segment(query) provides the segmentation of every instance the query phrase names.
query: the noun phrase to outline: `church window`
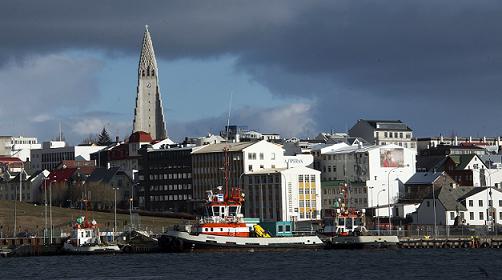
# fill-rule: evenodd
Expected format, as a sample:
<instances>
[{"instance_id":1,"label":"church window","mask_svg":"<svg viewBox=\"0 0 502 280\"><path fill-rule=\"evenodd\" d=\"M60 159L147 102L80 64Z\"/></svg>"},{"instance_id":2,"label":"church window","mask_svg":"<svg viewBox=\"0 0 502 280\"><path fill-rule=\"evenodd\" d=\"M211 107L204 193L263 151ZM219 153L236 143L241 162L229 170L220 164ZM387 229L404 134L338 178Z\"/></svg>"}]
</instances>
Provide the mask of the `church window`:
<instances>
[{"instance_id":1,"label":"church window","mask_svg":"<svg viewBox=\"0 0 502 280\"><path fill-rule=\"evenodd\" d=\"M145 75L145 71L143 70L142 70L142 77L146 76Z\"/></svg>"}]
</instances>

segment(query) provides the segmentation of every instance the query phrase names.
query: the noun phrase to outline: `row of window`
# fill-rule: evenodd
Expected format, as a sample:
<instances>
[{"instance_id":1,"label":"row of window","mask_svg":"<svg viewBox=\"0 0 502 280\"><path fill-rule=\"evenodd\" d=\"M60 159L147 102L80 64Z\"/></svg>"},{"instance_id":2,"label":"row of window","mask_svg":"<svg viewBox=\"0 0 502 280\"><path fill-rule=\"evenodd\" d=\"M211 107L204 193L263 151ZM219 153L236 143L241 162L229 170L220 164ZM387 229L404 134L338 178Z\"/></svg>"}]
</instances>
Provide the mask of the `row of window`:
<instances>
[{"instance_id":1,"label":"row of window","mask_svg":"<svg viewBox=\"0 0 502 280\"><path fill-rule=\"evenodd\" d=\"M74 158L74 153L72 152L60 152L56 153L46 153L42 154L42 162L59 162L63 160L73 160ZM36 155L38 154L34 153L34 157L36 157Z\"/></svg>"},{"instance_id":2,"label":"row of window","mask_svg":"<svg viewBox=\"0 0 502 280\"><path fill-rule=\"evenodd\" d=\"M478 216L479 220L484 220L485 216L485 212L478 212ZM475 220L475 212L469 212L469 220ZM450 212L450 220L455 220L455 212ZM460 212L460 218L462 219L466 218L464 216L464 212ZM502 220L502 212L499 212L499 219Z\"/></svg>"},{"instance_id":3,"label":"row of window","mask_svg":"<svg viewBox=\"0 0 502 280\"><path fill-rule=\"evenodd\" d=\"M298 175L298 182L301 183L305 182L309 182L309 178L310 178L310 182L314 182L315 184L316 180L315 175Z\"/></svg>"},{"instance_id":4,"label":"row of window","mask_svg":"<svg viewBox=\"0 0 502 280\"><path fill-rule=\"evenodd\" d=\"M173 195L162 195L150 196L150 201L158 202L159 201L168 201L179 200L183 200L192 199L192 195L190 194L186 195L188 194L179 195L175 194Z\"/></svg>"},{"instance_id":5,"label":"row of window","mask_svg":"<svg viewBox=\"0 0 502 280\"><path fill-rule=\"evenodd\" d=\"M152 180L156 180L175 179L188 179L192 177L192 174L190 173L175 173L171 174L150 174L149 179Z\"/></svg>"},{"instance_id":6,"label":"row of window","mask_svg":"<svg viewBox=\"0 0 502 280\"><path fill-rule=\"evenodd\" d=\"M483 205L484 201L482 200L478 200L478 205L479 207L483 207ZM474 202L473 200L469 200L468 203L469 206L472 207L474 206ZM493 206L493 200L489 200L488 202L488 206ZM499 207L502 207L502 200L499 200L498 203Z\"/></svg>"},{"instance_id":7,"label":"row of window","mask_svg":"<svg viewBox=\"0 0 502 280\"><path fill-rule=\"evenodd\" d=\"M150 191L159 191L184 190L188 190L192 189L192 185L190 184L175 184L171 185L160 185L150 186Z\"/></svg>"},{"instance_id":8,"label":"row of window","mask_svg":"<svg viewBox=\"0 0 502 280\"><path fill-rule=\"evenodd\" d=\"M383 132L383 137L386 138L398 138L403 139L405 136L406 138L407 139L411 139L411 133L395 132ZM379 133L377 130L376 135L376 137L379 138Z\"/></svg>"},{"instance_id":9,"label":"row of window","mask_svg":"<svg viewBox=\"0 0 502 280\"><path fill-rule=\"evenodd\" d=\"M316 190L315 187L313 188L299 188L299 193L300 195L307 194L316 194Z\"/></svg>"},{"instance_id":10,"label":"row of window","mask_svg":"<svg viewBox=\"0 0 502 280\"><path fill-rule=\"evenodd\" d=\"M314 211L311 216L311 212L304 212L306 213L300 212L300 219L304 219L304 218L308 219L312 218L316 218L317 214L317 211Z\"/></svg>"},{"instance_id":11,"label":"row of window","mask_svg":"<svg viewBox=\"0 0 502 280\"><path fill-rule=\"evenodd\" d=\"M367 192L367 188L365 187L348 187L348 192L352 194L366 194ZM341 194L343 188L341 187L334 187L332 188L323 188L325 189L323 191L324 195L332 194Z\"/></svg>"},{"instance_id":12,"label":"row of window","mask_svg":"<svg viewBox=\"0 0 502 280\"><path fill-rule=\"evenodd\" d=\"M408 148L408 143L404 142L406 143L398 142L382 142L379 144L384 145L386 145L393 144L401 146L405 148ZM409 146L409 148L415 148L415 143L410 143Z\"/></svg>"},{"instance_id":13,"label":"row of window","mask_svg":"<svg viewBox=\"0 0 502 280\"><path fill-rule=\"evenodd\" d=\"M248 153L248 160L256 160L257 158L257 153ZM264 153L259 153L258 156L259 156L259 160L264 160ZM271 153L271 158L269 159L274 160L276 159L276 157L275 153Z\"/></svg>"}]
</instances>

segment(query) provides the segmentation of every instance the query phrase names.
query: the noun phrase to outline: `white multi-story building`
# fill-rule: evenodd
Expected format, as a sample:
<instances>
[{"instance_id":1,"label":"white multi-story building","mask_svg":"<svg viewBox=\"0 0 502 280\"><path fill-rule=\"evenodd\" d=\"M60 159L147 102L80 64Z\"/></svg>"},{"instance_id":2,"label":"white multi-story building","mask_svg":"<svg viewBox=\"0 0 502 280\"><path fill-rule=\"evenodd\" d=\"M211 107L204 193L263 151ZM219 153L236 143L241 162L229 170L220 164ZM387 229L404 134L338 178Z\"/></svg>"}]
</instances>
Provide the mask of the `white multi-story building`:
<instances>
[{"instance_id":1,"label":"white multi-story building","mask_svg":"<svg viewBox=\"0 0 502 280\"><path fill-rule=\"evenodd\" d=\"M498 188L476 187L463 187L445 186L435 193L434 200L432 195L426 198L420 205L417 210L412 216L414 224L434 224L434 212L436 215L436 225L454 225L457 218L457 225L462 224L476 226L491 226L495 223L502 224L502 192ZM434 201L435 203L435 212L434 209Z\"/></svg>"},{"instance_id":2,"label":"white multi-story building","mask_svg":"<svg viewBox=\"0 0 502 280\"><path fill-rule=\"evenodd\" d=\"M64 160L73 160L77 159L86 160L90 160L90 154L98 151L106 147L104 146L89 145L81 146L66 146L66 143L63 141L51 141L49 142L43 142L41 149L35 149L31 150L31 159L32 163L31 167L36 170L45 169L50 171L57 167L59 163Z\"/></svg>"},{"instance_id":3,"label":"white multi-story building","mask_svg":"<svg viewBox=\"0 0 502 280\"><path fill-rule=\"evenodd\" d=\"M377 211L377 215L386 216L389 211L385 210L388 205L396 203L399 197L399 193L404 191L404 184L415 172L415 162L416 152L415 150L396 145L361 147L357 145L350 146L341 144L335 144L316 157L317 165L321 172L321 179L324 181L342 181L355 186L362 184L368 189L361 191L368 196L366 200L367 204L366 207L383 207ZM363 206L359 202L358 205Z\"/></svg>"},{"instance_id":4,"label":"white multi-story building","mask_svg":"<svg viewBox=\"0 0 502 280\"><path fill-rule=\"evenodd\" d=\"M306 167L299 166L292 168L285 168L263 169L252 172L246 175L243 184L242 192L246 195L245 210L246 217L257 218L268 221L297 221L316 220L320 219L321 200L320 183L320 172L316 170Z\"/></svg>"},{"instance_id":5,"label":"white multi-story building","mask_svg":"<svg viewBox=\"0 0 502 280\"><path fill-rule=\"evenodd\" d=\"M0 136L0 155L7 156L15 157L20 159L23 161L30 161L30 151L33 149L40 149L42 144L38 144L38 141L36 137L25 137L21 136L17 137L9 136Z\"/></svg>"},{"instance_id":6,"label":"white multi-story building","mask_svg":"<svg viewBox=\"0 0 502 280\"><path fill-rule=\"evenodd\" d=\"M400 120L366 120L360 119L349 131L349 136L354 137L361 137L371 144L378 145L394 144L406 148L416 149L416 141L413 137L413 130Z\"/></svg>"}]
</instances>

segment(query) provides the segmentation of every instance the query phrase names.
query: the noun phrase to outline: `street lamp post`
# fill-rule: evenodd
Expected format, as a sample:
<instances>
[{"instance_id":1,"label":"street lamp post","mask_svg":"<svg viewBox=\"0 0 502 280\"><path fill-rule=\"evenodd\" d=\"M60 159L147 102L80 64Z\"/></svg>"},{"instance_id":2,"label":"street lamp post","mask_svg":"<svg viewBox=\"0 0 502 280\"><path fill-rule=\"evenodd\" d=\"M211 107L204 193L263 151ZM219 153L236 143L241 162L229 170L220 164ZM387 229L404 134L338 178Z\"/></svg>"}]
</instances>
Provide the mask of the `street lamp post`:
<instances>
[{"instance_id":1,"label":"street lamp post","mask_svg":"<svg viewBox=\"0 0 502 280\"><path fill-rule=\"evenodd\" d=\"M377 214L377 228L378 236L380 236L380 216L381 215ZM380 190L377 194L377 210L376 208L377 212L379 208L379 200L380 202L379 197L380 193L386 191L386 189L384 189Z\"/></svg>"},{"instance_id":2,"label":"street lamp post","mask_svg":"<svg viewBox=\"0 0 502 280\"><path fill-rule=\"evenodd\" d=\"M15 238L17 234L17 194L17 190L18 189L14 188L15 190L14 209L14 226L13 237ZM21 203L22 199L22 174L25 169L24 167L24 163L25 162L21 161L22 168L19 173L19 200Z\"/></svg>"},{"instance_id":3,"label":"street lamp post","mask_svg":"<svg viewBox=\"0 0 502 280\"><path fill-rule=\"evenodd\" d=\"M120 188L113 188L114 192L114 225L112 237L112 241L115 241L115 234L117 226L117 206L116 201L117 203L117 196L116 198L117 190Z\"/></svg>"},{"instance_id":4,"label":"street lamp post","mask_svg":"<svg viewBox=\"0 0 502 280\"><path fill-rule=\"evenodd\" d=\"M52 210L52 184L58 182L55 180L51 180L49 186L49 212L50 230L50 244L54 243L53 242L53 227Z\"/></svg>"},{"instance_id":5,"label":"street lamp post","mask_svg":"<svg viewBox=\"0 0 502 280\"><path fill-rule=\"evenodd\" d=\"M47 217L47 186L46 181L47 183L47 178L45 178L44 181L44 223L44 245L48 244L47 243L46 239L47 237L48 224Z\"/></svg>"},{"instance_id":6,"label":"street lamp post","mask_svg":"<svg viewBox=\"0 0 502 280\"><path fill-rule=\"evenodd\" d=\"M491 215L490 210L493 209L492 189L491 173L490 173L487 168L485 173L488 174L489 178L489 183L487 197L487 204L486 223L486 231L487 235L489 231L489 227L488 223L491 222L492 228L494 231L495 223L493 219L494 217ZM490 206L490 201L492 201L491 205Z\"/></svg>"}]
</instances>

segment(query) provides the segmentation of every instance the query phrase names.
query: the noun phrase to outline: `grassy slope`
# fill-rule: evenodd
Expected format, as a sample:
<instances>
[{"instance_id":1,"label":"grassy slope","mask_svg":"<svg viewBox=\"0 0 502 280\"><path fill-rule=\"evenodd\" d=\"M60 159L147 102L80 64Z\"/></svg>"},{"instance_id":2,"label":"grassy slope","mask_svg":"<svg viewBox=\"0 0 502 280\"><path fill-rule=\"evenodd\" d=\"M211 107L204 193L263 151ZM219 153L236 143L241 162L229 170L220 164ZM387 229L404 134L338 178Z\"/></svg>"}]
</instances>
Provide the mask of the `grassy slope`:
<instances>
[{"instance_id":1,"label":"grassy slope","mask_svg":"<svg viewBox=\"0 0 502 280\"><path fill-rule=\"evenodd\" d=\"M17 219L18 231L25 231L34 232L42 235L45 222L44 215L44 206L40 205L36 206L32 204L16 202L17 214ZM61 230L69 233L71 221L75 221L76 217L86 213L80 210L55 207L53 205L52 210L55 235ZM13 231L14 217L14 201L8 201L0 200L0 228L0 232L5 236L11 236ZM168 218L140 216L140 228L147 229L159 233L164 228L181 222L181 220ZM90 212L87 215L96 220L100 226L101 231L105 231L107 228L112 229L114 222L114 213ZM130 221L129 215L117 214L117 226L118 230L122 230L125 225L129 225ZM47 219L49 224L49 210L47 210Z\"/></svg>"}]
</instances>

